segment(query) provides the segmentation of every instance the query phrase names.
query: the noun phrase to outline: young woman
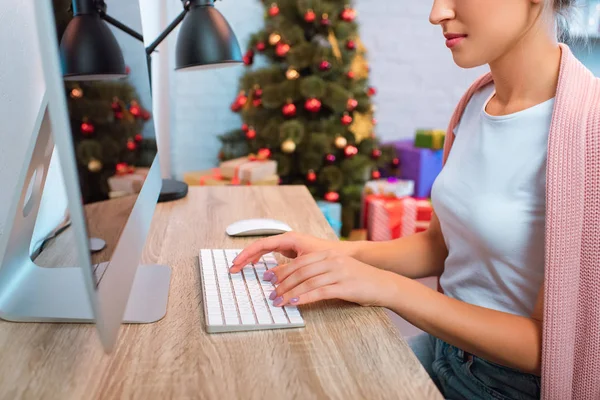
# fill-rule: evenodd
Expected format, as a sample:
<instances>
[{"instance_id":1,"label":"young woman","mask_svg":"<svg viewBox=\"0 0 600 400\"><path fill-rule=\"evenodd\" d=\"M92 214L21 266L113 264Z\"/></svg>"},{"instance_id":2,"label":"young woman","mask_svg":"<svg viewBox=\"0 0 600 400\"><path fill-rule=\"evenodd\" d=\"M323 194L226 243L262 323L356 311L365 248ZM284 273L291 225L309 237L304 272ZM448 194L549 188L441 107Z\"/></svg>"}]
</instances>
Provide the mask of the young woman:
<instances>
[{"instance_id":1,"label":"young woman","mask_svg":"<svg viewBox=\"0 0 600 400\"><path fill-rule=\"evenodd\" d=\"M443 394L451 399L572 399L600 399L600 277L600 82L575 59L568 47L557 42L556 18L574 4L575 0L435 0L429 21L440 26L457 65L466 68L488 64L491 71L472 86L461 101L450 123L445 151L445 165L432 190L434 214L429 231L388 242L331 242L294 232L257 241L240 254L230 270L234 273L267 252L276 251L294 260L267 272L264 278L279 284L272 296L275 305L302 304L335 297L367 306L382 306L390 309L428 333L410 340L411 347ZM438 275L443 293L429 289L412 279Z\"/></svg>"}]
</instances>

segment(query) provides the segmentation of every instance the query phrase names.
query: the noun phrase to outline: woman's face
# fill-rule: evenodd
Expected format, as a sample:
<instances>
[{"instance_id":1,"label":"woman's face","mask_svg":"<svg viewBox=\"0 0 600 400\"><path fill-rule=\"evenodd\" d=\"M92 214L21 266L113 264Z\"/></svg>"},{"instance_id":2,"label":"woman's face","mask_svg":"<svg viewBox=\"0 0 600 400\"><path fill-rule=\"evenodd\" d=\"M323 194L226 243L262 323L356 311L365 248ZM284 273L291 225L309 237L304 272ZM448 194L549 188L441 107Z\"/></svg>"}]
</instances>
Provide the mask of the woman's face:
<instances>
[{"instance_id":1,"label":"woman's face","mask_svg":"<svg viewBox=\"0 0 600 400\"><path fill-rule=\"evenodd\" d=\"M430 16L430 23L441 26L444 36L439 40L446 40L446 44L452 52L455 63L462 68L470 68L491 63L512 49L520 39L524 37L531 28L543 19L538 18L544 4L544 0L434 0Z\"/></svg>"}]
</instances>

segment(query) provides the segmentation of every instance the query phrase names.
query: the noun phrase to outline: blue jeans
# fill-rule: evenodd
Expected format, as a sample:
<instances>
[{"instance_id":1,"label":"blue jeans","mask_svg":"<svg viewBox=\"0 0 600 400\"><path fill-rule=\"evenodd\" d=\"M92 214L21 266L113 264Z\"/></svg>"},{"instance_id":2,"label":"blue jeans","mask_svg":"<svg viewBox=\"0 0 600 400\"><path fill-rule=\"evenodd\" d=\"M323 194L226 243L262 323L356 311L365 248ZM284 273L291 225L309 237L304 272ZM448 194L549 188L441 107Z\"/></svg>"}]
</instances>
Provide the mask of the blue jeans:
<instances>
[{"instance_id":1,"label":"blue jeans","mask_svg":"<svg viewBox=\"0 0 600 400\"><path fill-rule=\"evenodd\" d=\"M409 338L408 342L411 348L445 398L453 400L471 399L496 400L532 400L540 398L540 381L539 377L496 364L474 356L466 357L464 351L428 334L422 334L417 336Z\"/></svg>"}]
</instances>

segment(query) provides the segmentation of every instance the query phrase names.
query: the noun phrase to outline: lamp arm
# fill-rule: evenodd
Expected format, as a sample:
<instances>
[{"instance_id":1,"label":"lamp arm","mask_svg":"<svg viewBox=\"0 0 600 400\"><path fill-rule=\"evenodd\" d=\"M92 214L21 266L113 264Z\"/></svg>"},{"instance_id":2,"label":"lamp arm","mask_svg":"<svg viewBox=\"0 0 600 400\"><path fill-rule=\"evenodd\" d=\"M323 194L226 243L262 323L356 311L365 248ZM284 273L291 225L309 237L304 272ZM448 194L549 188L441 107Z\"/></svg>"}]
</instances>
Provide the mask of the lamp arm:
<instances>
[{"instance_id":1,"label":"lamp arm","mask_svg":"<svg viewBox=\"0 0 600 400\"><path fill-rule=\"evenodd\" d=\"M171 32L182 22L186 15L189 10L189 6L185 6L183 10L167 27L146 49L147 55L150 55Z\"/></svg>"},{"instance_id":2,"label":"lamp arm","mask_svg":"<svg viewBox=\"0 0 600 400\"><path fill-rule=\"evenodd\" d=\"M142 35L134 30L125 25L119 21L110 16L103 11L99 9L99 14L101 18L112 25L143 43L144 39Z\"/></svg>"}]
</instances>

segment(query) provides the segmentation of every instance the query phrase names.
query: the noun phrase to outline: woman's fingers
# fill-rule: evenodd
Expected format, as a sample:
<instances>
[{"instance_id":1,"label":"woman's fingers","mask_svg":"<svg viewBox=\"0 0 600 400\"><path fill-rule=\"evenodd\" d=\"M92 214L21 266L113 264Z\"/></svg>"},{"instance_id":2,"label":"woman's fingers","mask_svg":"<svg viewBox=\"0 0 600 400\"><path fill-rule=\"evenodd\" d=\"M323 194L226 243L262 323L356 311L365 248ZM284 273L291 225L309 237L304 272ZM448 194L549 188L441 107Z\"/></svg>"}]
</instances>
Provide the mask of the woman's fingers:
<instances>
[{"instance_id":1,"label":"woman's fingers","mask_svg":"<svg viewBox=\"0 0 600 400\"><path fill-rule=\"evenodd\" d=\"M245 266L260 259L264 255L271 252L280 252L294 250L295 246L295 242L292 235L286 234L281 234L283 235L274 236L259 240L246 247L233 261L230 271L232 273L237 273Z\"/></svg>"},{"instance_id":2,"label":"woman's fingers","mask_svg":"<svg viewBox=\"0 0 600 400\"><path fill-rule=\"evenodd\" d=\"M320 286L313 290L300 294L289 293L275 299L273 303L274 306L294 305L301 305L329 299L339 298L343 298L343 292L339 284L335 283L323 286Z\"/></svg>"},{"instance_id":3,"label":"woman's fingers","mask_svg":"<svg viewBox=\"0 0 600 400\"><path fill-rule=\"evenodd\" d=\"M276 306L281 302L281 304L297 304L303 295L316 289L338 283L334 272L328 272L327 268L321 264L315 264L299 270L291 275L276 288L275 294L271 294L271 298Z\"/></svg>"},{"instance_id":4,"label":"woman's fingers","mask_svg":"<svg viewBox=\"0 0 600 400\"><path fill-rule=\"evenodd\" d=\"M278 283L280 284L286 280L293 273L310 265L318 263L324 260L328 257L328 252L317 252L315 253L311 253L297 258L284 265L279 265L266 271L263 276L263 280L270 281L274 284Z\"/></svg>"}]
</instances>

